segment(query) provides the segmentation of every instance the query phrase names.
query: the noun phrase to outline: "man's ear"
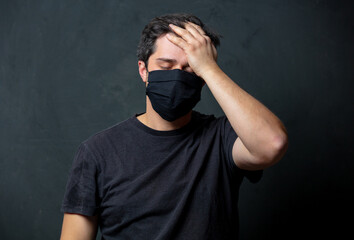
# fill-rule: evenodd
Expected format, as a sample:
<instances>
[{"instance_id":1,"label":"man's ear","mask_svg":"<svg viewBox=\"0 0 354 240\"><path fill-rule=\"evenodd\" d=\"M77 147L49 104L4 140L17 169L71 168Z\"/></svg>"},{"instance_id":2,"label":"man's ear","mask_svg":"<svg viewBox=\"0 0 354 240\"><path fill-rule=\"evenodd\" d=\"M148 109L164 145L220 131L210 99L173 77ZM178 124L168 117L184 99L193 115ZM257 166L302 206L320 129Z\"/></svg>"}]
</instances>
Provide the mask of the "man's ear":
<instances>
[{"instance_id":1,"label":"man's ear","mask_svg":"<svg viewBox=\"0 0 354 240\"><path fill-rule=\"evenodd\" d=\"M147 83L148 79L148 72L147 67L143 61L140 60L138 61L139 73L141 77L143 82Z\"/></svg>"}]
</instances>

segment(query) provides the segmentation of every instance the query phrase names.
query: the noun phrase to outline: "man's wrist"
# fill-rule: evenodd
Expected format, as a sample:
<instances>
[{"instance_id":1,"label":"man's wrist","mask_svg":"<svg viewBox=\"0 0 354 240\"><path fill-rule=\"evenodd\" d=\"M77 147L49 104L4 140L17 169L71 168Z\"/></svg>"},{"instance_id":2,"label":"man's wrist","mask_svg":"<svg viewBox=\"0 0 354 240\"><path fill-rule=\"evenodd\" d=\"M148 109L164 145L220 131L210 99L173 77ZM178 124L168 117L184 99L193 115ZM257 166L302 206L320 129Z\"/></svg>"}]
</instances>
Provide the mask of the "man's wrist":
<instances>
[{"instance_id":1,"label":"man's wrist","mask_svg":"<svg viewBox=\"0 0 354 240\"><path fill-rule=\"evenodd\" d=\"M223 72L219 66L216 63L210 66L209 66L201 71L201 73L200 77L207 83L208 81L213 79L217 76L223 74Z\"/></svg>"}]
</instances>

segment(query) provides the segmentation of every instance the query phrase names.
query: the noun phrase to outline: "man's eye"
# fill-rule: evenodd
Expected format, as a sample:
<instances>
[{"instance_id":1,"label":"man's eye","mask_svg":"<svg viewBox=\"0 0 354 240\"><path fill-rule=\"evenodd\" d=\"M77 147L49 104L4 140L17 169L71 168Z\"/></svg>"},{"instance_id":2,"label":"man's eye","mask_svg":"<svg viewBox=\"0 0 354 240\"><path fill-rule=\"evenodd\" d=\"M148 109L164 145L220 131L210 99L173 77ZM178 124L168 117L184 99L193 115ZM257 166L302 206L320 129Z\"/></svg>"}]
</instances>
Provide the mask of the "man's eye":
<instances>
[{"instance_id":1,"label":"man's eye","mask_svg":"<svg viewBox=\"0 0 354 240\"><path fill-rule=\"evenodd\" d=\"M159 67L163 70L169 70L171 68L169 67L165 67L161 66Z\"/></svg>"}]
</instances>

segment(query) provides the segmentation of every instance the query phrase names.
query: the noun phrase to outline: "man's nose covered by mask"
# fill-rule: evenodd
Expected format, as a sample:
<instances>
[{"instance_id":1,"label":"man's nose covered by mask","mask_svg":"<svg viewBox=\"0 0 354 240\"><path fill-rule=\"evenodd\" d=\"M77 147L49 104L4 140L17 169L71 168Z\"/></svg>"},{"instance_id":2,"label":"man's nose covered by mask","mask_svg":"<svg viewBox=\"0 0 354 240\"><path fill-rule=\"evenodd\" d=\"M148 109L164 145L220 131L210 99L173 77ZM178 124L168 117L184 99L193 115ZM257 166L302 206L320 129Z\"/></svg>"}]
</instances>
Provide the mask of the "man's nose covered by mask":
<instances>
[{"instance_id":1,"label":"man's nose covered by mask","mask_svg":"<svg viewBox=\"0 0 354 240\"><path fill-rule=\"evenodd\" d=\"M146 89L146 93L150 99L153 109L164 119L168 121L173 121L187 114L200 100L203 83L202 79L194 74L177 69L173 70L158 70L149 72L148 81L148 85Z\"/></svg>"}]
</instances>

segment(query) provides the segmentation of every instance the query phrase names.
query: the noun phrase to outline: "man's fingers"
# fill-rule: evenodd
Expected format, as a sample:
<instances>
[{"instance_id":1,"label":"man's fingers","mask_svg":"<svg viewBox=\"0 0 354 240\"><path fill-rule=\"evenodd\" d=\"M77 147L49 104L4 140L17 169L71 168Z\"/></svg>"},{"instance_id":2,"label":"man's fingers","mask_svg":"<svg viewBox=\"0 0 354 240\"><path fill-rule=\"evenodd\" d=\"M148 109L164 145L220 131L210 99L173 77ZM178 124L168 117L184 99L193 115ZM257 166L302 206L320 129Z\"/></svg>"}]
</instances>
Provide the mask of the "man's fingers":
<instances>
[{"instance_id":1,"label":"man's fingers","mask_svg":"<svg viewBox=\"0 0 354 240\"><path fill-rule=\"evenodd\" d=\"M200 41L204 40L205 36L206 35L201 34L193 25L187 23L185 26L186 30L192 35L193 35L194 38Z\"/></svg>"},{"instance_id":2,"label":"man's fingers","mask_svg":"<svg viewBox=\"0 0 354 240\"><path fill-rule=\"evenodd\" d=\"M176 45L184 50L186 49L187 45L186 41L182 39L183 38L176 36L178 35L171 33L167 33L169 34L166 34L167 39Z\"/></svg>"},{"instance_id":3,"label":"man's fingers","mask_svg":"<svg viewBox=\"0 0 354 240\"><path fill-rule=\"evenodd\" d=\"M170 27L173 31L187 42L189 43L193 42L194 38L192 34L187 30L179 27L172 24L169 24Z\"/></svg>"},{"instance_id":4,"label":"man's fingers","mask_svg":"<svg viewBox=\"0 0 354 240\"><path fill-rule=\"evenodd\" d=\"M201 26L198 25L191 22L188 22L186 25L186 29L189 25L188 30L191 29L195 29L193 30L198 31L199 34L203 36L203 38L207 40L207 41L211 43L211 39L210 38L204 31ZM215 46L213 45L215 44L211 44L211 48L215 61L217 58L217 51Z\"/></svg>"},{"instance_id":5,"label":"man's fingers","mask_svg":"<svg viewBox=\"0 0 354 240\"><path fill-rule=\"evenodd\" d=\"M202 35L206 35L203 29L198 25L194 23L190 22L187 23L191 25Z\"/></svg>"}]
</instances>

